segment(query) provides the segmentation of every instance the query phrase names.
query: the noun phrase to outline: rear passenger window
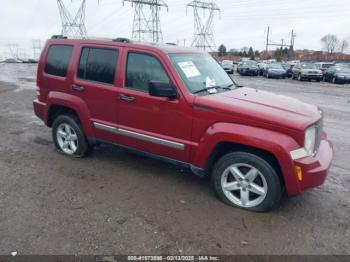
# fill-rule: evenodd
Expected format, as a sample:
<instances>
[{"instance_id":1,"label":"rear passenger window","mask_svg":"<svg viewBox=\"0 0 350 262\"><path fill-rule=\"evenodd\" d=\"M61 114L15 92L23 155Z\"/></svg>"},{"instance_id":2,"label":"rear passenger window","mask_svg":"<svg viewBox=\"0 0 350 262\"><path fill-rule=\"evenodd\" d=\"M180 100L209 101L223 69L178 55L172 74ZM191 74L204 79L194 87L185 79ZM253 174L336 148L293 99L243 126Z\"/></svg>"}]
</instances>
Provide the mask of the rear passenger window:
<instances>
[{"instance_id":1,"label":"rear passenger window","mask_svg":"<svg viewBox=\"0 0 350 262\"><path fill-rule=\"evenodd\" d=\"M87 80L109 84L113 84L115 76L116 65L118 57L118 50L107 49L97 48L83 48L80 59L78 71L78 78Z\"/></svg>"},{"instance_id":2,"label":"rear passenger window","mask_svg":"<svg viewBox=\"0 0 350 262\"><path fill-rule=\"evenodd\" d=\"M152 80L157 81L170 82L169 78L164 69L158 60L154 57L149 55L136 53L129 53L128 55L126 77L126 82L125 86L129 88L136 89L142 91L148 91L148 83Z\"/></svg>"},{"instance_id":3,"label":"rear passenger window","mask_svg":"<svg viewBox=\"0 0 350 262\"><path fill-rule=\"evenodd\" d=\"M72 54L73 46L65 45L52 45L49 49L45 67L45 73L58 76L65 77L67 73L70 59Z\"/></svg>"}]
</instances>

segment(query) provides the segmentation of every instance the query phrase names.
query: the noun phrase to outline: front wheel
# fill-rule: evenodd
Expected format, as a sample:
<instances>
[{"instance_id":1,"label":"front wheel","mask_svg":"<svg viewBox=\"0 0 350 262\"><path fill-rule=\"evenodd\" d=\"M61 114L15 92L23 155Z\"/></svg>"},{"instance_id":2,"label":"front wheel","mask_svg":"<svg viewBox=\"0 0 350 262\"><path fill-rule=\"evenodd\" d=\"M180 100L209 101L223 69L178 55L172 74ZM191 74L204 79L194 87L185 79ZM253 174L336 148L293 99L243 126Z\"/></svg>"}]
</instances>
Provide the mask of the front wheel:
<instances>
[{"instance_id":1,"label":"front wheel","mask_svg":"<svg viewBox=\"0 0 350 262\"><path fill-rule=\"evenodd\" d=\"M79 121L75 116L71 115L59 115L54 121L52 128L52 134L55 145L58 151L66 155L74 157L83 157L89 153L90 147L87 141L82 128L81 127Z\"/></svg>"},{"instance_id":2,"label":"front wheel","mask_svg":"<svg viewBox=\"0 0 350 262\"><path fill-rule=\"evenodd\" d=\"M276 171L272 165L262 158L253 154L245 152L232 152L222 157L214 166L212 176L212 183L215 191L220 200L229 205L252 211L261 212L269 211L278 205L282 196L282 185L279 177Z\"/></svg>"}]
</instances>

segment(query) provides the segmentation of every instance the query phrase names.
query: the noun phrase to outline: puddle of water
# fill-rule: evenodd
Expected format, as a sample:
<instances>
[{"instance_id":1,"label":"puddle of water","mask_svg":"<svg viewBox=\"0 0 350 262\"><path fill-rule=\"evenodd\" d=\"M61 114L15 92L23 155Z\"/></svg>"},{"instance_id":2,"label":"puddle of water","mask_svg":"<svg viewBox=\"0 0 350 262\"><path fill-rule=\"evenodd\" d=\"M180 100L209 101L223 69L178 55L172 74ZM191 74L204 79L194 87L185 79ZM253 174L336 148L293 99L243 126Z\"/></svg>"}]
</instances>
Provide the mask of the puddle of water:
<instances>
[{"instance_id":1,"label":"puddle of water","mask_svg":"<svg viewBox=\"0 0 350 262\"><path fill-rule=\"evenodd\" d=\"M18 91L25 89L35 89L36 85L36 78L37 64L11 64L1 63L0 66L0 81L2 81L10 83L15 85L18 87Z\"/></svg>"}]
</instances>

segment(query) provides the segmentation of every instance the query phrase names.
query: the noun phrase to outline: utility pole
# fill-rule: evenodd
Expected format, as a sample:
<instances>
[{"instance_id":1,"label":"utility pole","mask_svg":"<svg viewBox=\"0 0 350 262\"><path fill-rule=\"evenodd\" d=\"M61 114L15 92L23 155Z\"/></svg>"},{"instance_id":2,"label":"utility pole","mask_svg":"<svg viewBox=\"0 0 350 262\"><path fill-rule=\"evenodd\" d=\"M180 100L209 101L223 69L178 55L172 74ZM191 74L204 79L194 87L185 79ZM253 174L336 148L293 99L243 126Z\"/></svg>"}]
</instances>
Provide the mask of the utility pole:
<instances>
[{"instance_id":1,"label":"utility pole","mask_svg":"<svg viewBox=\"0 0 350 262\"><path fill-rule=\"evenodd\" d=\"M294 32L294 30L292 30L291 35L291 44L290 45L292 50L294 50L295 39L296 35Z\"/></svg>"},{"instance_id":2,"label":"utility pole","mask_svg":"<svg viewBox=\"0 0 350 262\"><path fill-rule=\"evenodd\" d=\"M87 36L87 31L85 25L86 0L82 0L81 3L80 7L74 17L73 17L68 9L64 4L62 0L57 0L58 7L61 19L62 27L61 35L74 38L86 38Z\"/></svg>"},{"instance_id":3,"label":"utility pole","mask_svg":"<svg viewBox=\"0 0 350 262\"><path fill-rule=\"evenodd\" d=\"M271 42L270 37L270 29L269 25L267 30L266 47L266 58L268 55L268 50L269 46L279 46L282 50L285 47L294 47L294 38L297 36L294 34L294 30L292 30L291 45L284 44L284 40L282 37L281 42L281 44L273 43Z\"/></svg>"},{"instance_id":4,"label":"utility pole","mask_svg":"<svg viewBox=\"0 0 350 262\"><path fill-rule=\"evenodd\" d=\"M212 50L216 48L213 34L214 22L214 15L215 11L221 12L217 4L213 1L199 1L195 0L186 5L188 7L192 7L194 12L194 34L191 46L204 50ZM209 15L206 19L204 16L203 21L199 14L200 9L204 13L206 10L209 11Z\"/></svg>"},{"instance_id":5,"label":"utility pole","mask_svg":"<svg viewBox=\"0 0 350 262\"><path fill-rule=\"evenodd\" d=\"M163 38L162 33L159 14L161 7L165 7L168 11L168 5L162 0L123 0L123 5L125 1L127 2L131 2L131 4L134 8L134 16L132 32L132 39L140 41L146 41L156 43L163 42ZM144 7L147 6L150 8L150 14L144 13Z\"/></svg>"},{"instance_id":6,"label":"utility pole","mask_svg":"<svg viewBox=\"0 0 350 262\"><path fill-rule=\"evenodd\" d=\"M270 28L269 25L267 31L266 46L266 60L268 57L268 52L269 40L269 36Z\"/></svg>"}]
</instances>

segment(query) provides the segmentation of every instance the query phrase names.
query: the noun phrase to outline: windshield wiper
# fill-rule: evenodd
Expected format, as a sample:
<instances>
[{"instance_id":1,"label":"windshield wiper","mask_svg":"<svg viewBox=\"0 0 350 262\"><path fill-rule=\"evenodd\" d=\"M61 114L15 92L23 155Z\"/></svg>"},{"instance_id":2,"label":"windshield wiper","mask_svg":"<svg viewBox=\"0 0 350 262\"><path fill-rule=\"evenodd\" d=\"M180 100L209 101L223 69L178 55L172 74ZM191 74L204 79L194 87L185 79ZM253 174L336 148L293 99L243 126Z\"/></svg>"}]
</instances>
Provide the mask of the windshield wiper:
<instances>
[{"instance_id":1,"label":"windshield wiper","mask_svg":"<svg viewBox=\"0 0 350 262\"><path fill-rule=\"evenodd\" d=\"M214 89L216 91L217 88L219 88L219 86L214 86L210 87L206 87L198 90L192 93L195 94L200 93L204 91L206 91L211 94L214 94L214 92L210 93L212 92L208 91Z\"/></svg>"}]
</instances>

